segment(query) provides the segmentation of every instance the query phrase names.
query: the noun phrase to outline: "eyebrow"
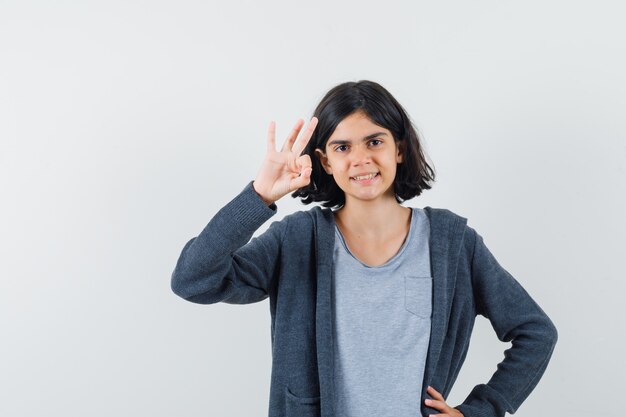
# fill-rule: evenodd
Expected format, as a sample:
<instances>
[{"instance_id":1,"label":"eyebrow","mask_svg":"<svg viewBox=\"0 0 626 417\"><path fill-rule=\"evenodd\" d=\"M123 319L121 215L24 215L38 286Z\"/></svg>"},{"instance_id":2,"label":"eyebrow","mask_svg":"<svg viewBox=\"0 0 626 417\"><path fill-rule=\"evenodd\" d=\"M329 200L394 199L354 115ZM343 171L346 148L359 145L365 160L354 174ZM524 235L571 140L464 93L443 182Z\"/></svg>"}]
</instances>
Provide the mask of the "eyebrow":
<instances>
[{"instance_id":1,"label":"eyebrow","mask_svg":"<svg viewBox=\"0 0 626 417\"><path fill-rule=\"evenodd\" d=\"M380 136L386 136L388 135L384 132L376 132L374 133L369 135L363 138L362 141L366 141ZM339 139L335 139L333 140L328 142L327 145L344 144L349 144L350 142L349 140Z\"/></svg>"}]
</instances>

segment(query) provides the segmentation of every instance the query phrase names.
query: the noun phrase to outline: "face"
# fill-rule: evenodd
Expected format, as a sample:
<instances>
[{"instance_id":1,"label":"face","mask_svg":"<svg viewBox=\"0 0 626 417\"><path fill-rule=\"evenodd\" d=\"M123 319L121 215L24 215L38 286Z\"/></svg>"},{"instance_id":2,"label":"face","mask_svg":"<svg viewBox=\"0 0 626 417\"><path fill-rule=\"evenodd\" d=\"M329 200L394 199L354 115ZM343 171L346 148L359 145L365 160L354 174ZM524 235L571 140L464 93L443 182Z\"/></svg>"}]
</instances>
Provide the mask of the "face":
<instances>
[{"instance_id":1,"label":"face","mask_svg":"<svg viewBox=\"0 0 626 417\"><path fill-rule=\"evenodd\" d=\"M398 164L402 162L402 154L390 131L374 123L362 112L356 112L343 119L338 125L328 140L324 151L316 148L315 153L320 159L325 171L333 177L338 186L344 191L347 204L350 199L369 201L388 198L394 199L393 184Z\"/></svg>"}]
</instances>

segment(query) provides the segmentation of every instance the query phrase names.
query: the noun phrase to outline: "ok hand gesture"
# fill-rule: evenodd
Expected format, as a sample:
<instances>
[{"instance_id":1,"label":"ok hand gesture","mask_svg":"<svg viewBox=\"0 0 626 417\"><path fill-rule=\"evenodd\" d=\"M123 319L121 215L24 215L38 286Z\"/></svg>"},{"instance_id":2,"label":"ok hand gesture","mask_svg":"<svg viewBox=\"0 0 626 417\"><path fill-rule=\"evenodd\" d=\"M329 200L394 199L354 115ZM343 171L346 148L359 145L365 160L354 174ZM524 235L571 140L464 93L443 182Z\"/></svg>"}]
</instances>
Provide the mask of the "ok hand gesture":
<instances>
[{"instance_id":1,"label":"ok hand gesture","mask_svg":"<svg viewBox=\"0 0 626 417\"><path fill-rule=\"evenodd\" d=\"M262 199L269 205L289 193L309 184L312 167L312 163L309 155L300 155L310 139L319 119L313 117L303 135L294 146L296 139L304 123L300 118L278 153L275 148L275 122L271 121L268 129L267 150L264 160L253 183L253 187Z\"/></svg>"}]
</instances>

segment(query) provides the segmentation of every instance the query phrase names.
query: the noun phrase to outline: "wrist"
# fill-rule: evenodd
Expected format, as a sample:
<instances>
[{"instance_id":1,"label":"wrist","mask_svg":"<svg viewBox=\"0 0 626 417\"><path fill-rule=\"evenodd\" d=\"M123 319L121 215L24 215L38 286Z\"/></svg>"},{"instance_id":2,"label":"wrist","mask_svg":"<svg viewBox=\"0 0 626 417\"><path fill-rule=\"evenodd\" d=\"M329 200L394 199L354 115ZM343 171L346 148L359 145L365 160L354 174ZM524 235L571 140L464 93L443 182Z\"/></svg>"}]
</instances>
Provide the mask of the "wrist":
<instances>
[{"instance_id":1,"label":"wrist","mask_svg":"<svg viewBox=\"0 0 626 417\"><path fill-rule=\"evenodd\" d=\"M253 180L252 187L255 192L264 203L268 206L272 205L275 202L270 200L269 200L262 196L256 189L254 185L254 181Z\"/></svg>"}]
</instances>

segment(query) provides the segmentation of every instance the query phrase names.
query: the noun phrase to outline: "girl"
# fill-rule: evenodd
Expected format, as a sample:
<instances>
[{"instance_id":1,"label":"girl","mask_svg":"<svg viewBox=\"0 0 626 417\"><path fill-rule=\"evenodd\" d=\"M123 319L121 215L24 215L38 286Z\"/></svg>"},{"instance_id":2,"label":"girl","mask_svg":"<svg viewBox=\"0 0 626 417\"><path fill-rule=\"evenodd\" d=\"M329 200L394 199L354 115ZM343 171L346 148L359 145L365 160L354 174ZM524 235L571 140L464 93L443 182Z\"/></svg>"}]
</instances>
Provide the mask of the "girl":
<instances>
[{"instance_id":1,"label":"girl","mask_svg":"<svg viewBox=\"0 0 626 417\"><path fill-rule=\"evenodd\" d=\"M299 120L278 152L275 146L275 124L270 122L267 140L267 153L256 178L215 214L203 231L185 245L172 275L171 290L188 301L205 304L218 303L244 304L269 299L271 319L272 364L269 417L363 417L404 416L496 417L515 412L543 376L557 340L557 330L547 315L514 278L495 259L476 230L467 225L467 219L444 208L405 208L401 203L430 188L435 175L425 160L419 138L404 109L386 89L371 81L346 82L331 89L320 102L301 138L296 140L305 122ZM467 354L474 321L478 313L489 319L499 340L512 343L489 382L475 386L463 403L453 408L445 402ZM251 239L254 232L277 212L277 200L289 193L306 204L319 201L322 206L290 214L272 223L262 235Z\"/></svg>"}]
</instances>

